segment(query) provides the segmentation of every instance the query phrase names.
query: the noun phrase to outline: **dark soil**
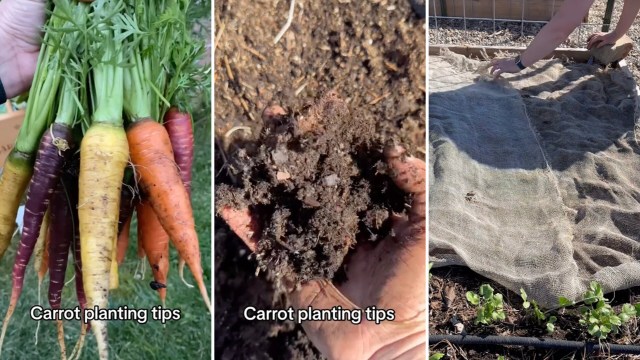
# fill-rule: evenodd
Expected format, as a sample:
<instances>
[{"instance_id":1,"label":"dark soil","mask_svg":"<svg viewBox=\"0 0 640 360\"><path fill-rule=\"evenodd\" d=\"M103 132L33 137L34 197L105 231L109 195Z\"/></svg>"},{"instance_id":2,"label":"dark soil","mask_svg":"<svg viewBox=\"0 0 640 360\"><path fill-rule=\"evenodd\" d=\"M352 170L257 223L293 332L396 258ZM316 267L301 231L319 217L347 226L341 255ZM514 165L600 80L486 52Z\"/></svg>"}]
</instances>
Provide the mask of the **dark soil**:
<instances>
[{"instance_id":1,"label":"dark soil","mask_svg":"<svg viewBox=\"0 0 640 360\"><path fill-rule=\"evenodd\" d=\"M549 313L557 318L553 334L547 334L543 323L538 323L531 313L524 310L521 297L496 283L477 274L466 268L458 267L445 267L431 270L431 277L429 281L429 334L450 334L493 335L550 338L574 341L587 341L596 342L579 323L579 312L577 306ZM639 359L640 356L600 354L591 354L587 356L581 353L530 349L518 347L460 347L445 343L430 345L431 353L439 352L448 355L442 359L496 359L500 354L507 359L579 359L583 358L596 359ZM477 291L482 284L490 284L495 291L503 295L506 320L490 325L474 324L476 308L467 302L466 291ZM640 344L639 320L637 318L622 327L618 334L609 336L608 342L620 344ZM640 287L606 295L615 311L619 312L624 303L634 304L640 302Z\"/></svg>"},{"instance_id":2,"label":"dark soil","mask_svg":"<svg viewBox=\"0 0 640 360\"><path fill-rule=\"evenodd\" d=\"M227 154L228 168L242 186L221 184L216 190L217 210L229 205L235 208L247 208L259 218L261 232L256 251L259 266L277 277L297 282L319 279L333 279L349 250L355 247L357 239L379 239L387 236L391 227L390 214L404 212L405 195L395 186L387 174L382 151L384 145L377 138L373 122L360 116L352 116L345 102L334 92L329 92L300 114L286 114L279 108L280 115L268 118L265 128L253 146L247 146Z\"/></svg>"},{"instance_id":3,"label":"dark soil","mask_svg":"<svg viewBox=\"0 0 640 360\"><path fill-rule=\"evenodd\" d=\"M257 254L252 254L220 218L216 216L215 267L215 313L216 335L215 354L223 359L322 359L301 328L289 322L258 322L244 320L243 310L248 306L264 309L288 307L278 276L294 274L298 281L313 278L336 278L344 258L363 233L370 240L385 234L390 209L402 208L403 196L395 196L381 165L383 145L388 142L402 143L413 156L425 156L425 20L417 18L408 0L354 2L297 2L291 26L275 46L273 40L287 20L289 1L244 1L216 1L215 6L215 112L216 124L215 179L218 190L217 204L251 205L261 215L259 223L266 224ZM276 103L287 109L287 115L278 122L264 125L261 119L262 110Z\"/></svg>"}]
</instances>

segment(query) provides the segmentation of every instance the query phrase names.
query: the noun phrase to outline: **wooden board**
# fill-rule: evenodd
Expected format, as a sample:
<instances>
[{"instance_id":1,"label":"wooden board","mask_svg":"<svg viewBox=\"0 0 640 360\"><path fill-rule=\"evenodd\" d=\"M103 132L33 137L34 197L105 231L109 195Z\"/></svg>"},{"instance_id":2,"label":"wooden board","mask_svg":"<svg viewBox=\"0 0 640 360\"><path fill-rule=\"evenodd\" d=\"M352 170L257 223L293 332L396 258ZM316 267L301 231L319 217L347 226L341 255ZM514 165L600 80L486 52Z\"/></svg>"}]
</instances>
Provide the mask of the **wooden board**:
<instances>
[{"instance_id":1,"label":"wooden board","mask_svg":"<svg viewBox=\"0 0 640 360\"><path fill-rule=\"evenodd\" d=\"M429 55L439 55L443 49L447 49L452 52L472 58L483 58L485 53L490 58L494 58L499 52L515 53L519 54L525 51L526 47L484 46L460 46L438 45L429 45ZM577 62L587 62L591 56L590 51L586 49L564 48L558 48L550 55L545 58L560 58L565 57L573 60Z\"/></svg>"},{"instance_id":2,"label":"wooden board","mask_svg":"<svg viewBox=\"0 0 640 360\"><path fill-rule=\"evenodd\" d=\"M430 16L464 17L469 18L498 19L522 20L537 21L547 21L551 19L552 15L556 13L564 0L454 0L429 0L428 11ZM582 21L588 22L588 13Z\"/></svg>"}]
</instances>

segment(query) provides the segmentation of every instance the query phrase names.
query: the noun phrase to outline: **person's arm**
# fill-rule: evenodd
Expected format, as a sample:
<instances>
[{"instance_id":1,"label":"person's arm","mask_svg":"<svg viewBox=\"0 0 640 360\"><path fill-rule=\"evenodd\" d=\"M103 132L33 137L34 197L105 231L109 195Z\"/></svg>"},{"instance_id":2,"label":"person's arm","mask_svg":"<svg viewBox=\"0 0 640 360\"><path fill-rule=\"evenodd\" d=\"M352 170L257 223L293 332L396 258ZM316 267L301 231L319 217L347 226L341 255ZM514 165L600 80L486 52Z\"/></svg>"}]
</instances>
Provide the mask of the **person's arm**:
<instances>
[{"instance_id":1,"label":"person's arm","mask_svg":"<svg viewBox=\"0 0 640 360\"><path fill-rule=\"evenodd\" d=\"M558 12L541 30L520 57L515 59L511 58L505 59L493 59L490 73L497 78L503 73L516 73L525 68L532 65L547 56L569 37L574 30L581 24L582 20L588 12L594 0L567 0L562 5Z\"/></svg>"},{"instance_id":2,"label":"person's arm","mask_svg":"<svg viewBox=\"0 0 640 360\"><path fill-rule=\"evenodd\" d=\"M544 26L521 56L521 61L524 66L530 66L547 56L569 37L574 30L579 26L591 7L593 0L569 0L564 2L556 15Z\"/></svg>"},{"instance_id":3,"label":"person's arm","mask_svg":"<svg viewBox=\"0 0 640 360\"><path fill-rule=\"evenodd\" d=\"M640 9L640 0L625 0L620 18L614 30L608 33L600 32L592 34L588 39L587 49L590 49L594 47L599 48L608 44L614 44L619 39L626 34L632 25Z\"/></svg>"},{"instance_id":4,"label":"person's arm","mask_svg":"<svg viewBox=\"0 0 640 360\"><path fill-rule=\"evenodd\" d=\"M613 33L616 40L625 35L632 25L637 15L640 10L640 0L625 0L620 18Z\"/></svg>"}]
</instances>

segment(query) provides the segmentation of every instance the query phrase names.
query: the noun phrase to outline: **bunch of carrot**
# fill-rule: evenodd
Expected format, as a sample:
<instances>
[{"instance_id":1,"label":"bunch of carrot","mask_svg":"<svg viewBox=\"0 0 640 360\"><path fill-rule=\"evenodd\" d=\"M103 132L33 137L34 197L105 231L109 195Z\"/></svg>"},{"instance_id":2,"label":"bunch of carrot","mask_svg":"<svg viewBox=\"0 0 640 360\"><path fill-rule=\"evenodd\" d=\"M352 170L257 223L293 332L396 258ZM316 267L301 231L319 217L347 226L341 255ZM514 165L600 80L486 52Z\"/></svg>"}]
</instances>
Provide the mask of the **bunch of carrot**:
<instances>
[{"instance_id":1,"label":"bunch of carrot","mask_svg":"<svg viewBox=\"0 0 640 360\"><path fill-rule=\"evenodd\" d=\"M5 162L0 180L0 259L10 245L18 207L26 193L24 224L13 265L13 282L10 301L0 334L0 350L11 318L21 294L28 263L32 257L40 282L49 274L48 300L52 309L60 308L68 260L72 256L78 305L81 309L108 308L109 289L118 288L118 265L123 262L128 248L131 219L136 214L138 221L138 256L147 258L153 273L152 289L158 291L161 302L165 303L169 265L169 243L175 247L182 262L189 267L206 305L210 309L210 302L203 278L199 245L190 198L193 155L193 133L191 117L185 110L186 88L208 74L195 63L202 54L203 45L192 38L186 17L189 0L97 0L92 2L72 0L54 0L51 4L37 69L29 95L25 117L13 150ZM81 323L81 337L68 358L66 352L62 322L56 323L62 359L79 358L84 342L84 336L90 328L95 334L101 359L108 359L107 323L93 320L89 324Z\"/></svg>"}]
</instances>

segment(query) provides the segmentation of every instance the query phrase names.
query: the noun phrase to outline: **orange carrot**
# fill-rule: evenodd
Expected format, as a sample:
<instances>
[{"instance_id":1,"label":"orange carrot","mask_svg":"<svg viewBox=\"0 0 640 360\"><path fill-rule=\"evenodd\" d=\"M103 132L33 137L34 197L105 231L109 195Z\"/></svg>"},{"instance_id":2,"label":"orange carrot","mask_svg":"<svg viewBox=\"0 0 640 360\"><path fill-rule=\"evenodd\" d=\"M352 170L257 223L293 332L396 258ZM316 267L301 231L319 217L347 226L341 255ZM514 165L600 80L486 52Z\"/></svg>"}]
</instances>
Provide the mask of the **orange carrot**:
<instances>
[{"instance_id":1,"label":"orange carrot","mask_svg":"<svg viewBox=\"0 0 640 360\"><path fill-rule=\"evenodd\" d=\"M138 240L141 244L146 254L153 273L154 280L151 284L152 289L158 290L163 306L165 305L167 276L169 269L169 237L160 223L156 214L148 201L142 201L136 206L136 211L138 215Z\"/></svg>"},{"instance_id":2,"label":"orange carrot","mask_svg":"<svg viewBox=\"0 0 640 360\"><path fill-rule=\"evenodd\" d=\"M48 228L47 227L47 231L45 239L42 260L39 271L38 272L38 276L40 283L43 280L45 275L47 274L48 270L49 253L48 248L50 240L50 232Z\"/></svg>"},{"instance_id":3,"label":"orange carrot","mask_svg":"<svg viewBox=\"0 0 640 360\"><path fill-rule=\"evenodd\" d=\"M175 162L170 140L166 130L162 125L150 119L143 119L133 123L126 132L130 148L131 159L139 176L143 191L148 195L148 199L165 230L169 235L173 244L192 272L204 301L210 312L210 302L207 290L204 283L198 239L189 195L183 184Z\"/></svg>"}]
</instances>

